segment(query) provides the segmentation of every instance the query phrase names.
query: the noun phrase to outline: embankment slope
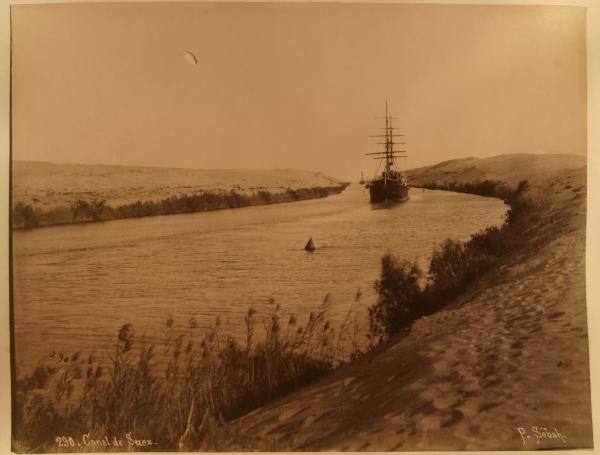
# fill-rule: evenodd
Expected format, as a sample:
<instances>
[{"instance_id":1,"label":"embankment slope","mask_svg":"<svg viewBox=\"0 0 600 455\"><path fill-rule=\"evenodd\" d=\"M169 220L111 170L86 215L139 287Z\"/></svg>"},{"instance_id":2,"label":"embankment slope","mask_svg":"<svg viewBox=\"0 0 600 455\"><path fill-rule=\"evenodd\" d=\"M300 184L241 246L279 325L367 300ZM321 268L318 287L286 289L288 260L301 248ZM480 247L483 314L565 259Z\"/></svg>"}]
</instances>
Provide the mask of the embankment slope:
<instances>
[{"instance_id":1,"label":"embankment slope","mask_svg":"<svg viewBox=\"0 0 600 455\"><path fill-rule=\"evenodd\" d=\"M335 186L341 184L338 180L318 172L289 169L261 170L249 169L229 169L215 170L130 166L65 164L55 164L46 162L14 161L12 165L13 203L21 202L45 210L63 206L68 206L77 199L104 199L107 205L114 206L140 201L157 201L186 194L192 195L207 192L227 192L234 190L242 194L263 191L274 193L283 192L288 188L292 189Z\"/></svg>"},{"instance_id":2,"label":"embankment slope","mask_svg":"<svg viewBox=\"0 0 600 455\"><path fill-rule=\"evenodd\" d=\"M498 180L513 186L523 179L527 179L533 183L541 183L553 176L557 173L580 168L586 165L586 156L559 154L538 155L528 154L505 154L487 158L481 158L471 157L446 161L430 166L412 169L407 171L410 184L416 186L428 185L434 182L438 184L463 183L473 183L485 180Z\"/></svg>"},{"instance_id":3,"label":"embankment slope","mask_svg":"<svg viewBox=\"0 0 600 455\"><path fill-rule=\"evenodd\" d=\"M552 200L528 245L503 259L495 269L480 278L442 311L415 322L407 336L392 341L382 353L367 355L311 385L233 422L229 431L231 448L278 450L406 451L411 450L505 450L590 447L592 443L588 349L585 298L585 242L586 168L543 170L545 177L535 178L533 188L551 195ZM537 439L532 426L556 432L558 438ZM500 176L490 172L488 177L501 181ZM518 179L529 176L520 168ZM522 438L518 428L526 432Z\"/></svg>"}]
</instances>

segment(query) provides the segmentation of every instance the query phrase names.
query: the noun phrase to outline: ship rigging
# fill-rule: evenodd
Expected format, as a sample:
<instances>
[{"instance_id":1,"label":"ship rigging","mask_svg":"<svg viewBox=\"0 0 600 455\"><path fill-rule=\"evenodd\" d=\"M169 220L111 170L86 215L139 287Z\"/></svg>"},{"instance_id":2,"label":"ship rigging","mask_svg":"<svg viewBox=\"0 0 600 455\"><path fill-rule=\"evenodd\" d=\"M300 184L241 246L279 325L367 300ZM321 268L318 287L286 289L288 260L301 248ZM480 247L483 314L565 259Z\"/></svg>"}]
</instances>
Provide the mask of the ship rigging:
<instances>
[{"instance_id":1,"label":"ship rigging","mask_svg":"<svg viewBox=\"0 0 600 455\"><path fill-rule=\"evenodd\" d=\"M407 157L407 150L396 150L395 145L403 145L406 143L400 142L394 142L394 138L405 136L394 132L399 129L392 126L392 120L396 119L388 112L388 104L386 100L386 108L385 117L381 118L385 120L384 134L373 135L368 137L380 138L384 138L384 142L376 143L379 145L384 145L384 150L364 154L372 157L374 159L384 163L384 168L382 173L369 181L366 185L370 193L370 200L372 203L391 202L401 202L406 201L409 197L408 191L409 189L406 175L399 170L398 159Z\"/></svg>"}]
</instances>

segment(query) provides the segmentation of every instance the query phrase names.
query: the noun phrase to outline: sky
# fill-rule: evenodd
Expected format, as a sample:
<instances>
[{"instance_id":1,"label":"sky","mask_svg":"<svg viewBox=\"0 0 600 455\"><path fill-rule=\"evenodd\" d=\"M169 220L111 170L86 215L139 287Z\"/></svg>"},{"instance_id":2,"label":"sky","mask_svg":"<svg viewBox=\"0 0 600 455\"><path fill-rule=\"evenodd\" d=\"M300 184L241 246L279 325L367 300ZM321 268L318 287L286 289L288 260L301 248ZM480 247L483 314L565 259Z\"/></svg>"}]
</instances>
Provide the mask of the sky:
<instances>
[{"instance_id":1,"label":"sky","mask_svg":"<svg viewBox=\"0 0 600 455\"><path fill-rule=\"evenodd\" d=\"M369 135L380 134L386 99L405 139L408 156L402 166L410 168L468 156L486 157L504 153L557 153L586 154L586 105L585 8L560 6L267 3L92 3L84 4L20 5L12 7L12 158L63 163L144 165L192 168L296 168L320 171L337 178L358 180L361 170L370 176L377 163L363 154L380 150ZM186 50L196 55L196 66L183 57Z\"/></svg>"}]
</instances>

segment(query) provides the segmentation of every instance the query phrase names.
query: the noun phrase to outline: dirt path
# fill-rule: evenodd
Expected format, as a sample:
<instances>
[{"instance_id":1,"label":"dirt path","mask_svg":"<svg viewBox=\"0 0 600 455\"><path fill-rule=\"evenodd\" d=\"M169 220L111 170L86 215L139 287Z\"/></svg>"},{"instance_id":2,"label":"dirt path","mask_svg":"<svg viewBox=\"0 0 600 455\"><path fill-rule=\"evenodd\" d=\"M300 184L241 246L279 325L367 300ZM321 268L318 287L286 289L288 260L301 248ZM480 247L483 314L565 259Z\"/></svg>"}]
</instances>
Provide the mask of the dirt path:
<instances>
[{"instance_id":1,"label":"dirt path","mask_svg":"<svg viewBox=\"0 0 600 455\"><path fill-rule=\"evenodd\" d=\"M346 451L431 450L500 450L589 447L592 443L585 292L585 174L576 172L556 177L551 181L554 194L554 208L548 212L530 248L510 257L443 311L416 322L408 336L391 345L379 355L371 355L341 369L312 385L241 418L230 426L231 448L270 450L342 450Z\"/></svg>"}]
</instances>

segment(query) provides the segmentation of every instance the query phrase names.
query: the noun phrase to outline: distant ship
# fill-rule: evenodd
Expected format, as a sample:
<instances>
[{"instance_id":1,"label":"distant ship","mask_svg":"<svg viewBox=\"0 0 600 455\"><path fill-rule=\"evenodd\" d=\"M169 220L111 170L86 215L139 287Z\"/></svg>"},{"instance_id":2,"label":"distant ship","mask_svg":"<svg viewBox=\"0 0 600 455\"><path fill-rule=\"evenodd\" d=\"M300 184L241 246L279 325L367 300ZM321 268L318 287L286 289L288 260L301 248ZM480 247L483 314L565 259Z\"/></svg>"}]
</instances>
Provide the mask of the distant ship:
<instances>
[{"instance_id":1,"label":"distant ship","mask_svg":"<svg viewBox=\"0 0 600 455\"><path fill-rule=\"evenodd\" d=\"M392 125L393 116L388 111L388 106L386 101L385 134L381 135L369 136L371 137L384 138L384 142L378 143L380 145L384 145L384 151L369 153L365 155L376 155L372 158L384 163L384 167L383 171L365 185L369 190L371 203L394 202L402 202L408 200L409 196L409 190L407 176L401 172L397 163L397 158L406 158L406 150L395 150L393 145L405 143L395 143L393 137L405 136L401 134L393 134L396 129Z\"/></svg>"}]
</instances>

